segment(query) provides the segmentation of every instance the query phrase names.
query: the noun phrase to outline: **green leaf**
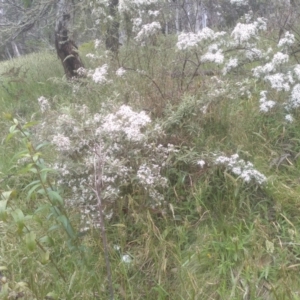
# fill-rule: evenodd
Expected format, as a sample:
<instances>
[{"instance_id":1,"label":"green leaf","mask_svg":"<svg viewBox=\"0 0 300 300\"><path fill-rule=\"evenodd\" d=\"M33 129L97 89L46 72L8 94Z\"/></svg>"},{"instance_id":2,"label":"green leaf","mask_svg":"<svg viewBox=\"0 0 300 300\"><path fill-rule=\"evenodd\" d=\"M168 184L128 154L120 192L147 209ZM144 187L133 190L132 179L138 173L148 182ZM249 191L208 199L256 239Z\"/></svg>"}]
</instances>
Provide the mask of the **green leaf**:
<instances>
[{"instance_id":1,"label":"green leaf","mask_svg":"<svg viewBox=\"0 0 300 300\"><path fill-rule=\"evenodd\" d=\"M55 225L51 226L48 230L48 232L56 230L60 228L60 226L58 225Z\"/></svg>"},{"instance_id":2,"label":"green leaf","mask_svg":"<svg viewBox=\"0 0 300 300\"><path fill-rule=\"evenodd\" d=\"M65 215L62 215L58 217L57 220L61 222L65 230L69 236L70 238L75 239L76 237L76 235L69 220L68 219Z\"/></svg>"},{"instance_id":3,"label":"green leaf","mask_svg":"<svg viewBox=\"0 0 300 300\"><path fill-rule=\"evenodd\" d=\"M41 184L38 180L38 183L36 184L28 191L26 199L28 200L31 199L32 195L35 191L37 189L41 187Z\"/></svg>"},{"instance_id":4,"label":"green leaf","mask_svg":"<svg viewBox=\"0 0 300 300\"><path fill-rule=\"evenodd\" d=\"M0 203L0 220L5 222L6 221L8 216L6 207L7 205L8 200L1 200Z\"/></svg>"},{"instance_id":5,"label":"green leaf","mask_svg":"<svg viewBox=\"0 0 300 300\"><path fill-rule=\"evenodd\" d=\"M44 147L45 146L49 145L51 143L47 142L44 142L36 146L36 150L38 150Z\"/></svg>"},{"instance_id":6,"label":"green leaf","mask_svg":"<svg viewBox=\"0 0 300 300\"><path fill-rule=\"evenodd\" d=\"M10 141L15 135L18 131L13 131L15 132L10 132L6 137L5 141L6 143Z\"/></svg>"},{"instance_id":7,"label":"green leaf","mask_svg":"<svg viewBox=\"0 0 300 300\"><path fill-rule=\"evenodd\" d=\"M35 163L36 162L38 161L40 156L41 156L41 153L40 152L36 152L32 157L32 159Z\"/></svg>"},{"instance_id":8,"label":"green leaf","mask_svg":"<svg viewBox=\"0 0 300 300\"><path fill-rule=\"evenodd\" d=\"M30 121L32 122L27 122L27 123L23 125L23 129L25 129L35 126L33 125L37 125L39 123L36 121Z\"/></svg>"},{"instance_id":9,"label":"green leaf","mask_svg":"<svg viewBox=\"0 0 300 300\"><path fill-rule=\"evenodd\" d=\"M1 193L1 196L4 200L8 200L7 201L12 198L15 198L17 194L16 190L12 190L10 191L6 191Z\"/></svg>"},{"instance_id":10,"label":"green leaf","mask_svg":"<svg viewBox=\"0 0 300 300\"><path fill-rule=\"evenodd\" d=\"M16 209L14 212L13 210L11 214L18 227L18 233L21 234L23 229L25 225L24 223L25 217L23 213L20 209Z\"/></svg>"},{"instance_id":11,"label":"green leaf","mask_svg":"<svg viewBox=\"0 0 300 300\"><path fill-rule=\"evenodd\" d=\"M32 232L27 233L25 236L25 242L27 247L30 251L34 251L36 248L36 235L35 233L31 231Z\"/></svg>"},{"instance_id":12,"label":"green leaf","mask_svg":"<svg viewBox=\"0 0 300 300\"><path fill-rule=\"evenodd\" d=\"M60 195L57 191L49 190L48 193L49 196L54 205L58 204L63 206L64 204L63 198Z\"/></svg>"},{"instance_id":13,"label":"green leaf","mask_svg":"<svg viewBox=\"0 0 300 300\"><path fill-rule=\"evenodd\" d=\"M40 262L44 265L45 265L49 262L50 258L50 253L51 252L47 251L41 254L41 260Z\"/></svg>"},{"instance_id":14,"label":"green leaf","mask_svg":"<svg viewBox=\"0 0 300 300\"><path fill-rule=\"evenodd\" d=\"M9 128L9 133L14 134L20 131L18 130L16 130L17 125L14 125Z\"/></svg>"},{"instance_id":15,"label":"green leaf","mask_svg":"<svg viewBox=\"0 0 300 300\"><path fill-rule=\"evenodd\" d=\"M40 205L38 207L34 212L34 214L38 214L40 212L45 212L49 210L50 206L50 204L46 203L48 204Z\"/></svg>"},{"instance_id":16,"label":"green leaf","mask_svg":"<svg viewBox=\"0 0 300 300\"><path fill-rule=\"evenodd\" d=\"M47 235L39 239L40 242L45 244L49 246L54 246L55 242L54 244L54 240L49 236Z\"/></svg>"}]
</instances>

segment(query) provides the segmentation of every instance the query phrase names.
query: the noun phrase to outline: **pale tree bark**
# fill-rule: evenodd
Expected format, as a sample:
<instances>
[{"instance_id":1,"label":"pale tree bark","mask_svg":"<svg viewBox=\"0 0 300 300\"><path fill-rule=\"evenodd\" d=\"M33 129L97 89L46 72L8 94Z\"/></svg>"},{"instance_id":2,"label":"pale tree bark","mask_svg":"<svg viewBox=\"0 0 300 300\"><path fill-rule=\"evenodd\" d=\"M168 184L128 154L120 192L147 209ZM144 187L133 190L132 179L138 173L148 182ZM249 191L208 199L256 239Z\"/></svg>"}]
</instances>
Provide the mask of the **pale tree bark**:
<instances>
[{"instance_id":1,"label":"pale tree bark","mask_svg":"<svg viewBox=\"0 0 300 300\"><path fill-rule=\"evenodd\" d=\"M57 17L55 31L55 45L58 57L60 58L67 78L77 77L79 73L75 72L81 67L83 67L83 64L81 60L79 55L78 48L72 38L72 33L70 29L71 24L72 10L72 5L70 0L58 0L57 7Z\"/></svg>"},{"instance_id":2,"label":"pale tree bark","mask_svg":"<svg viewBox=\"0 0 300 300\"><path fill-rule=\"evenodd\" d=\"M12 40L11 45L13 50L14 56L15 57L20 57L21 55L18 48L17 44L13 41Z\"/></svg>"}]
</instances>

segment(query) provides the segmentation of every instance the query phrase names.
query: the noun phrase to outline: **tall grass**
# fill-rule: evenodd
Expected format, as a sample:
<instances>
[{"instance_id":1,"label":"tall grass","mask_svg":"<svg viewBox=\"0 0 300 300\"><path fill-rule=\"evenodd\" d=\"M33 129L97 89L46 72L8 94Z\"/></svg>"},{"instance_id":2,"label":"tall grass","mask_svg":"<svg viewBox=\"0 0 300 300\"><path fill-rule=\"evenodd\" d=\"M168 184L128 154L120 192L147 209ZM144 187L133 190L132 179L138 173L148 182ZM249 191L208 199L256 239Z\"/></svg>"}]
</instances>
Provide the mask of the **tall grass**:
<instances>
[{"instance_id":1,"label":"tall grass","mask_svg":"<svg viewBox=\"0 0 300 300\"><path fill-rule=\"evenodd\" d=\"M137 109L144 109L155 119L161 120L166 130L165 143L171 142L182 148L189 148L185 156L179 157L173 169L168 169L168 175L173 187L168 191L168 212L142 207L134 194L124 203L122 199L117 203L114 216L106 225L115 299L281 299L300 299L299 278L299 165L300 132L297 123L288 127L282 124L282 114L276 111L269 117L261 116L258 105L258 92L249 99L238 97L229 100L226 95L206 103L207 95L218 87L215 78L198 75L187 89L189 79L176 77L176 66L172 65L175 53L170 48L173 39L167 41L160 47L141 48L132 54L129 48L121 50L119 62L111 62L110 77L114 84L99 86L82 81L67 82L63 77L63 69L53 53L38 53L0 64L1 83L0 96L0 110L21 120L43 120L39 111L37 98L43 95L51 100L54 107L66 109L76 103L84 104L96 111L110 99L121 104L126 103ZM1 155L0 159L1 181L1 193L10 188L18 191L13 207L18 207L26 213L34 212L30 226L40 239L49 231L53 240L47 241L53 259L64 276L59 275L55 266L47 261L43 265L43 257L37 252L31 253L16 232L16 227L11 223L0 223L0 274L3 286L8 282L8 295L25 299L109 299L103 245L96 229L79 236L77 242L81 250L75 250L67 243L63 231L52 227L51 221L36 212L46 200L41 196L27 200L23 188L27 183L15 173L16 159L14 155L21 146L14 141L5 142L9 126L3 117L1 121ZM223 169L205 165L204 169L189 166L188 162L193 159L193 153L206 154L219 151L229 155L237 151L245 158L253 161L260 171L269 176L269 183L264 187L244 184ZM68 212L72 221L79 227L80 214L77 208L69 208ZM122 80L113 74L119 66L127 67L128 76L126 80ZM198 114L196 107L207 103L207 114ZM101 65L109 59L103 54L94 64ZM45 159L55 160L54 153L46 153ZM146 70L142 75L138 70Z\"/></svg>"}]
</instances>

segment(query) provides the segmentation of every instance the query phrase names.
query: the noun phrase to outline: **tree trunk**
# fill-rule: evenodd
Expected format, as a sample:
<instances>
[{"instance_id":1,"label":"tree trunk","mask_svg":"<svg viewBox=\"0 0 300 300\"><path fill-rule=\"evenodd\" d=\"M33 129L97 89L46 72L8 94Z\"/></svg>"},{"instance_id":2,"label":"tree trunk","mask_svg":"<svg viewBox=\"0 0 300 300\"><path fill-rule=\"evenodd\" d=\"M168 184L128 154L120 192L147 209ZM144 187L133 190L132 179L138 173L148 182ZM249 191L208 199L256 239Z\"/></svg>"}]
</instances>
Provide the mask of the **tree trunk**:
<instances>
[{"instance_id":1,"label":"tree trunk","mask_svg":"<svg viewBox=\"0 0 300 300\"><path fill-rule=\"evenodd\" d=\"M106 36L106 49L111 51L115 53L117 53L119 48L119 22L117 19L117 12L118 8L119 0L110 0L109 7L109 14L111 18L111 20L108 25Z\"/></svg>"},{"instance_id":2,"label":"tree trunk","mask_svg":"<svg viewBox=\"0 0 300 300\"><path fill-rule=\"evenodd\" d=\"M58 0L57 7L57 16L55 32L55 45L58 57L60 58L67 78L77 77L78 75L76 71L81 67L83 67L83 64L81 60L78 52L78 48L75 43L71 38L71 34L69 29L71 21L71 4L70 0Z\"/></svg>"},{"instance_id":3,"label":"tree trunk","mask_svg":"<svg viewBox=\"0 0 300 300\"><path fill-rule=\"evenodd\" d=\"M15 57L20 57L21 55L18 48L17 44L13 41L12 40L11 45L13 50L14 56Z\"/></svg>"}]
</instances>

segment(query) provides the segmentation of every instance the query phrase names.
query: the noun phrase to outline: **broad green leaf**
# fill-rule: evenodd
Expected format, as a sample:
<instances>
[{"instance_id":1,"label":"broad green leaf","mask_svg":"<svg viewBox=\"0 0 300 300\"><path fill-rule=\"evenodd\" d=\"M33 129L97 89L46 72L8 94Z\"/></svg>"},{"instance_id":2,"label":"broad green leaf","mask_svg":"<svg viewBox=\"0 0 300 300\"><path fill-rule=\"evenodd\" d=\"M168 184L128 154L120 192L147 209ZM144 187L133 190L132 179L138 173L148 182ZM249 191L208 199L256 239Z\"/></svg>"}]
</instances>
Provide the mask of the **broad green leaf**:
<instances>
[{"instance_id":1,"label":"broad green leaf","mask_svg":"<svg viewBox=\"0 0 300 300\"><path fill-rule=\"evenodd\" d=\"M34 181L33 181L26 186L25 189L29 188L31 186L36 184L40 182L40 180L36 180Z\"/></svg>"},{"instance_id":2,"label":"broad green leaf","mask_svg":"<svg viewBox=\"0 0 300 300\"><path fill-rule=\"evenodd\" d=\"M39 239L40 242L45 244L49 246L54 246L54 244L55 244L53 239L49 236L48 237L47 235Z\"/></svg>"},{"instance_id":3,"label":"broad green leaf","mask_svg":"<svg viewBox=\"0 0 300 300\"><path fill-rule=\"evenodd\" d=\"M51 226L48 230L48 232L56 230L60 228L60 226L58 225L55 225Z\"/></svg>"},{"instance_id":4,"label":"broad green leaf","mask_svg":"<svg viewBox=\"0 0 300 300\"><path fill-rule=\"evenodd\" d=\"M39 123L36 121L30 121L32 122L28 122L22 126L24 127L22 128L26 129L35 126L33 125L37 125Z\"/></svg>"},{"instance_id":5,"label":"broad green leaf","mask_svg":"<svg viewBox=\"0 0 300 300\"><path fill-rule=\"evenodd\" d=\"M48 219L49 219L53 216L57 217L61 215L61 212L57 206L52 206L50 209L51 213L48 215Z\"/></svg>"},{"instance_id":6,"label":"broad green leaf","mask_svg":"<svg viewBox=\"0 0 300 300\"><path fill-rule=\"evenodd\" d=\"M6 137L5 141L6 143L10 141L15 135L18 131L12 131L14 132L10 132Z\"/></svg>"},{"instance_id":7,"label":"broad green leaf","mask_svg":"<svg viewBox=\"0 0 300 300\"><path fill-rule=\"evenodd\" d=\"M25 218L25 217L21 209L18 208L12 212L12 215L15 222L23 221Z\"/></svg>"},{"instance_id":8,"label":"broad green leaf","mask_svg":"<svg viewBox=\"0 0 300 300\"><path fill-rule=\"evenodd\" d=\"M42 205L38 206L38 207L34 212L34 214L37 214L41 212L45 212L49 210L50 206L51 205L47 203L47 204Z\"/></svg>"},{"instance_id":9,"label":"broad green leaf","mask_svg":"<svg viewBox=\"0 0 300 300\"><path fill-rule=\"evenodd\" d=\"M49 190L48 193L49 196L54 205L58 204L63 206L64 204L63 198L60 195L57 191Z\"/></svg>"},{"instance_id":10,"label":"broad green leaf","mask_svg":"<svg viewBox=\"0 0 300 300\"><path fill-rule=\"evenodd\" d=\"M36 184L28 191L26 199L28 200L31 199L32 195L35 191L37 189L41 187L41 184L38 180L38 183Z\"/></svg>"},{"instance_id":11,"label":"broad green leaf","mask_svg":"<svg viewBox=\"0 0 300 300\"><path fill-rule=\"evenodd\" d=\"M8 216L6 207L7 205L8 200L1 200L0 203L0 220L5 222L6 221Z\"/></svg>"},{"instance_id":12,"label":"broad green leaf","mask_svg":"<svg viewBox=\"0 0 300 300\"><path fill-rule=\"evenodd\" d=\"M15 198L17 194L16 190L12 190L10 191L6 191L1 193L1 195L2 199L7 200L7 201L12 198Z\"/></svg>"},{"instance_id":13,"label":"broad green leaf","mask_svg":"<svg viewBox=\"0 0 300 300\"><path fill-rule=\"evenodd\" d=\"M33 153L34 151L33 147L31 142L27 142L27 145L26 145L29 152L29 153Z\"/></svg>"},{"instance_id":14,"label":"broad green leaf","mask_svg":"<svg viewBox=\"0 0 300 300\"><path fill-rule=\"evenodd\" d=\"M16 130L17 125L12 125L9 129L9 133L14 134L20 131L18 130Z\"/></svg>"},{"instance_id":15,"label":"broad green leaf","mask_svg":"<svg viewBox=\"0 0 300 300\"><path fill-rule=\"evenodd\" d=\"M27 233L25 236L25 242L27 247L30 251L34 251L36 247L36 235L35 233L31 231L32 232Z\"/></svg>"},{"instance_id":16,"label":"broad green leaf","mask_svg":"<svg viewBox=\"0 0 300 300\"><path fill-rule=\"evenodd\" d=\"M48 251L41 253L41 258L40 262L44 265L48 263L50 259L50 252Z\"/></svg>"},{"instance_id":17,"label":"broad green leaf","mask_svg":"<svg viewBox=\"0 0 300 300\"><path fill-rule=\"evenodd\" d=\"M36 162L38 161L40 156L41 156L41 153L40 152L36 152L32 157L33 161Z\"/></svg>"},{"instance_id":18,"label":"broad green leaf","mask_svg":"<svg viewBox=\"0 0 300 300\"><path fill-rule=\"evenodd\" d=\"M34 167L31 168L27 170L31 172L33 172L31 173L37 174L38 172L36 168ZM32 166L33 166L33 165L32 164Z\"/></svg>"},{"instance_id":19,"label":"broad green leaf","mask_svg":"<svg viewBox=\"0 0 300 300\"><path fill-rule=\"evenodd\" d=\"M58 217L57 220L61 222L65 230L66 231L70 238L75 239L76 237L76 235L72 227L70 222L65 215L62 215Z\"/></svg>"},{"instance_id":20,"label":"broad green leaf","mask_svg":"<svg viewBox=\"0 0 300 300\"><path fill-rule=\"evenodd\" d=\"M38 150L44 147L45 146L47 146L51 144L48 142L44 142L36 146L36 150Z\"/></svg>"},{"instance_id":21,"label":"broad green leaf","mask_svg":"<svg viewBox=\"0 0 300 300\"><path fill-rule=\"evenodd\" d=\"M11 212L11 214L14 220L18 227L18 233L21 234L25 225L25 221L30 219L33 217L30 215L25 216L21 209L17 208L17 209Z\"/></svg>"}]
</instances>

